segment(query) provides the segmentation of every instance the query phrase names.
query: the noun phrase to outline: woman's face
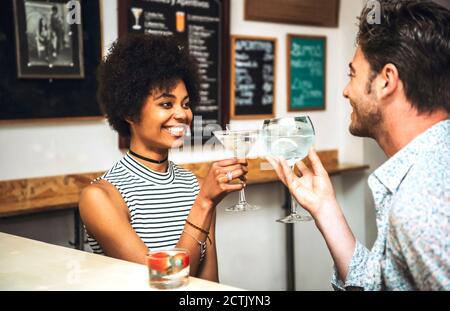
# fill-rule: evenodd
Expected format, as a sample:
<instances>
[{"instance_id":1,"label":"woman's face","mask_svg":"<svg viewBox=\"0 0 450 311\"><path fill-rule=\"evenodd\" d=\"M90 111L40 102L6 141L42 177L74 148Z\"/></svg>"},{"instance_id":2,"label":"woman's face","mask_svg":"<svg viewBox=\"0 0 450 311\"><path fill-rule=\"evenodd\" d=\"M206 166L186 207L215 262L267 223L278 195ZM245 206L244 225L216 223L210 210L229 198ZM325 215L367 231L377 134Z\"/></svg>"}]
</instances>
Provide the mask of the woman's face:
<instances>
[{"instance_id":1,"label":"woman's face","mask_svg":"<svg viewBox=\"0 0 450 311\"><path fill-rule=\"evenodd\" d=\"M189 96L184 82L180 79L171 90L155 90L147 98L142 108L140 122L130 121L131 135L131 139L139 143L143 144L148 148L167 149L179 147L183 144L183 139L191 123L193 115L189 105Z\"/></svg>"}]
</instances>

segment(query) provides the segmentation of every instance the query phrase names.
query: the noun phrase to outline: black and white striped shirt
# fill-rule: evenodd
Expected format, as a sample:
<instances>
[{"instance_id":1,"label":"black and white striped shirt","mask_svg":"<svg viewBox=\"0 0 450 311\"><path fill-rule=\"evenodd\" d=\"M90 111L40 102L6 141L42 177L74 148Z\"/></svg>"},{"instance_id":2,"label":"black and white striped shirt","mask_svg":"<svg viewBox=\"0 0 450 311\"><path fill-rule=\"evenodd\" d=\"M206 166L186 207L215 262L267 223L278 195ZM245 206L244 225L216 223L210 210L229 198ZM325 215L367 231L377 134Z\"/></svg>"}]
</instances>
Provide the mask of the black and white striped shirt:
<instances>
[{"instance_id":1,"label":"black and white striped shirt","mask_svg":"<svg viewBox=\"0 0 450 311\"><path fill-rule=\"evenodd\" d=\"M146 167L127 154L99 179L106 180L116 187L122 196L129 210L131 218L131 225L149 249L154 250L171 248L175 247L179 239L192 206L200 189L196 176L191 172L176 165L169 160L168 171L164 173L154 171ZM99 244L94 238L87 234L89 244L94 252L98 254L104 254Z\"/></svg>"}]
</instances>

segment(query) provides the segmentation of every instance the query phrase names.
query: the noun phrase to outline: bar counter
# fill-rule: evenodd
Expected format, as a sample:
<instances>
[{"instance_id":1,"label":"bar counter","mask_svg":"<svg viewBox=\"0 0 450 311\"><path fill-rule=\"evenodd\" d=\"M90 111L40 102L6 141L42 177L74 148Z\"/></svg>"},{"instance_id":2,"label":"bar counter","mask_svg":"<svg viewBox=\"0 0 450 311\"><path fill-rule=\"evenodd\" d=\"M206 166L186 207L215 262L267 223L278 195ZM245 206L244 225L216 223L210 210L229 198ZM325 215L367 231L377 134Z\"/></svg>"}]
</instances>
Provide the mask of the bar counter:
<instances>
[{"instance_id":1,"label":"bar counter","mask_svg":"<svg viewBox=\"0 0 450 311\"><path fill-rule=\"evenodd\" d=\"M45 291L76 290L89 291L94 290L131 291L152 291L157 290L149 287L148 280L148 271L146 266L91 253L45 243L8 234L0 233L0 291L18 290L35 291ZM187 285L177 289L181 291L236 291L241 289L192 277L190 277Z\"/></svg>"}]
</instances>

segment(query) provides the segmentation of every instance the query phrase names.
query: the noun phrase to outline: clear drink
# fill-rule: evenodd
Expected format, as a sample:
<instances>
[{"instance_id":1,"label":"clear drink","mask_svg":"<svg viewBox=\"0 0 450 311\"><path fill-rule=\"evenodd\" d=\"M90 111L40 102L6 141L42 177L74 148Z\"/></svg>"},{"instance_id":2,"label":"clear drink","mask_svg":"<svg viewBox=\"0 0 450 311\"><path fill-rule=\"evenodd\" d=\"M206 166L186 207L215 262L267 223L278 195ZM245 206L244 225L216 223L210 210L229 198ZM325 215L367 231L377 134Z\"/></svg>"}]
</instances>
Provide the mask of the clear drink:
<instances>
[{"instance_id":1,"label":"clear drink","mask_svg":"<svg viewBox=\"0 0 450 311\"><path fill-rule=\"evenodd\" d=\"M222 143L227 150L232 151L235 156L244 158L248 153L255 143L258 137L255 135L244 136L240 136L237 134L231 133L224 136Z\"/></svg>"},{"instance_id":2,"label":"clear drink","mask_svg":"<svg viewBox=\"0 0 450 311\"><path fill-rule=\"evenodd\" d=\"M304 158L307 156L309 148L313 145L314 141L314 135L287 135L283 136L264 136L264 142L267 153L275 157L282 157L287 160L288 164L292 165L299 160Z\"/></svg>"},{"instance_id":3,"label":"clear drink","mask_svg":"<svg viewBox=\"0 0 450 311\"><path fill-rule=\"evenodd\" d=\"M315 131L312 122L308 116L300 116L298 117L289 117L272 119L264 121L263 130L263 143L265 147L267 155L274 157L281 157L285 159L293 171L296 162L306 157L310 147L314 144ZM297 202L291 195L291 213L287 216L276 221L284 223L292 223L313 220L309 214L299 214L296 209Z\"/></svg>"}]
</instances>

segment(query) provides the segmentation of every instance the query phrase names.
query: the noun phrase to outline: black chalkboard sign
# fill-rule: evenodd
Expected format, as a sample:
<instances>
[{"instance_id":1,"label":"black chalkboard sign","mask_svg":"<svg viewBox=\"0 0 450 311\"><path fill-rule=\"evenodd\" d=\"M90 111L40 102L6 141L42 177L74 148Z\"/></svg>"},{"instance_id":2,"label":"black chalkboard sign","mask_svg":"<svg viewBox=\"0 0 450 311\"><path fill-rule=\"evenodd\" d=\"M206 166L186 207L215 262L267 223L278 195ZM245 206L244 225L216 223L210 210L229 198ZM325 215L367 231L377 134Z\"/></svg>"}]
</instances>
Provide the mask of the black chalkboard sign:
<instances>
[{"instance_id":1,"label":"black chalkboard sign","mask_svg":"<svg viewBox=\"0 0 450 311\"><path fill-rule=\"evenodd\" d=\"M231 61L232 66L231 73L231 119L264 119L274 117L275 113L275 93L276 51L276 39L272 38L268 38L241 36L232 36Z\"/></svg>"},{"instance_id":2,"label":"black chalkboard sign","mask_svg":"<svg viewBox=\"0 0 450 311\"><path fill-rule=\"evenodd\" d=\"M119 36L125 36L131 33L144 33L160 35L171 35L183 42L190 52L198 61L200 73L200 102L193 110L194 116L201 116L202 124L203 139L206 140L212 136L212 130L217 129L217 124L223 128L228 121L228 96L229 64L227 60L229 56L229 0L207 0L185 1L159 0L119 0ZM120 148L126 148L128 144L125 138L121 138ZM201 125L195 124L198 129Z\"/></svg>"},{"instance_id":3,"label":"black chalkboard sign","mask_svg":"<svg viewBox=\"0 0 450 311\"><path fill-rule=\"evenodd\" d=\"M287 52L288 88L287 92L288 96L288 111L325 110L326 90L326 37L320 36L312 36L288 35L287 39L288 45Z\"/></svg>"},{"instance_id":4,"label":"black chalkboard sign","mask_svg":"<svg viewBox=\"0 0 450 311\"><path fill-rule=\"evenodd\" d=\"M58 0L44 2L16 0L16 4L20 3L25 9L18 12L13 9L13 1L0 1L0 122L5 123L55 119L62 120L77 118L92 119L92 118L101 119L101 113L96 98L97 85L95 71L101 59L102 49L100 23L100 9L98 0L80 0L82 33L84 77L77 79L71 79L62 77L58 79L36 79L32 78L22 79L17 70L17 58L19 54L16 48L15 26L14 13L23 13L27 23L37 19L33 16L39 14L43 16L55 5L61 8L66 2ZM35 53L30 46L28 52ZM25 34L32 35L28 30ZM60 18L63 22L67 19Z\"/></svg>"}]
</instances>

